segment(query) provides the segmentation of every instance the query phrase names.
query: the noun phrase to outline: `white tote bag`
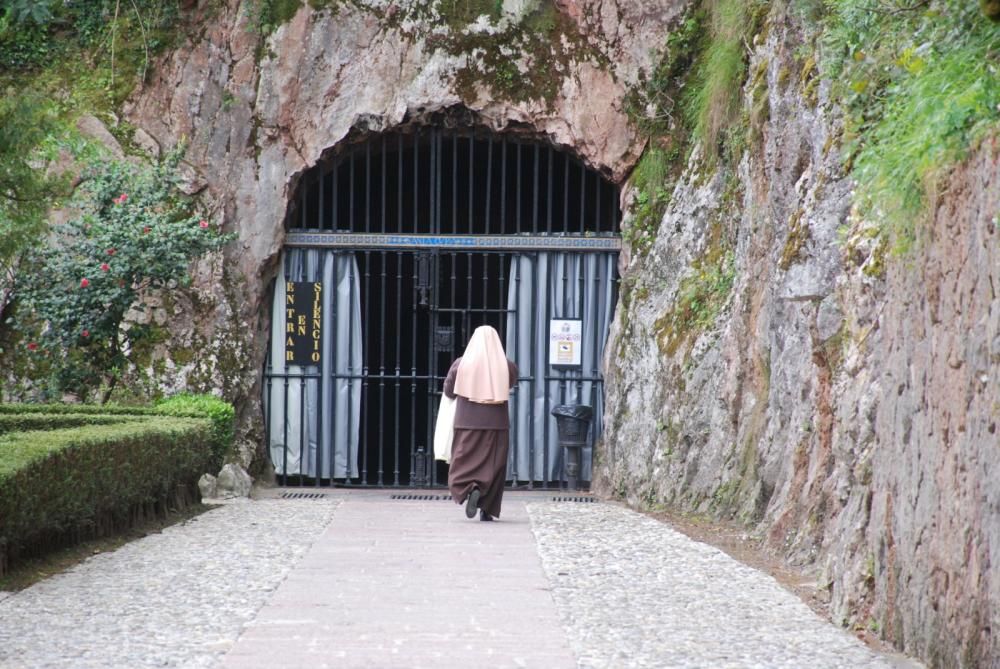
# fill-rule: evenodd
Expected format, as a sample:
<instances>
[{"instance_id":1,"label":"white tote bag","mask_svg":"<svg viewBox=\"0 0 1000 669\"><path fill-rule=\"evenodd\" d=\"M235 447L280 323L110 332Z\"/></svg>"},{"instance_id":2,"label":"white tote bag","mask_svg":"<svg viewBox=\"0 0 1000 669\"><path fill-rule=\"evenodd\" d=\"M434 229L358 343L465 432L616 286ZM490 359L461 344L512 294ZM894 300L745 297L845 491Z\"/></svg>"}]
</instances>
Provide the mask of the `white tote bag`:
<instances>
[{"instance_id":1,"label":"white tote bag","mask_svg":"<svg viewBox=\"0 0 1000 669\"><path fill-rule=\"evenodd\" d=\"M456 401L442 393L436 423L434 437L434 458L450 464L452 448L455 407Z\"/></svg>"}]
</instances>

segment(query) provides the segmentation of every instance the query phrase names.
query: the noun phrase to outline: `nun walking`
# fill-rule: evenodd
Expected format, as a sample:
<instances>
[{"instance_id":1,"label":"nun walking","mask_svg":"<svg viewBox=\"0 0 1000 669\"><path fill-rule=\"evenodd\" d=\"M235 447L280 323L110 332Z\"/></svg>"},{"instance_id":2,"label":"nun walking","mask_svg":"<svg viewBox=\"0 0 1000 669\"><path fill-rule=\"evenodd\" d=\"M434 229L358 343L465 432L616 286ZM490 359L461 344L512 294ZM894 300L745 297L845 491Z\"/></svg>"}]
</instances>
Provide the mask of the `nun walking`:
<instances>
[{"instance_id":1,"label":"nun walking","mask_svg":"<svg viewBox=\"0 0 1000 669\"><path fill-rule=\"evenodd\" d=\"M452 363L444 383L443 392L447 397L455 399L454 435L449 474L449 490L456 504L465 503L466 516L473 519L478 508L481 521L491 521L499 517L506 476L509 443L509 428L508 399L510 390L518 380L517 366L506 357L498 333L491 326L481 326L475 330L463 355Z\"/></svg>"}]
</instances>

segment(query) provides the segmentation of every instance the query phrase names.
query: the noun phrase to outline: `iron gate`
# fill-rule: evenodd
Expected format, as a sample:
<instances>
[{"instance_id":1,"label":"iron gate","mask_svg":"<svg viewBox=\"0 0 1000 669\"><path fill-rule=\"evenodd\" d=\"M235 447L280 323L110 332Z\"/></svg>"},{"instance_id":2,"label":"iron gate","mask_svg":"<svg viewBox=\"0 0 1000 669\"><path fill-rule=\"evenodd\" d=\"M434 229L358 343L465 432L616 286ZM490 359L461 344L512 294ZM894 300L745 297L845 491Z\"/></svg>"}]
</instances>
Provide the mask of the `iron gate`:
<instances>
[{"instance_id":1,"label":"iron gate","mask_svg":"<svg viewBox=\"0 0 1000 669\"><path fill-rule=\"evenodd\" d=\"M522 374L512 396L510 485L558 485L560 458L547 410L568 398L598 406L602 405L601 353L617 290L618 215L616 189L577 161L540 144L472 132L419 131L380 135L304 175L288 215L289 232L274 300L272 340L264 376L265 429L272 460L282 485L438 486L447 483L447 466L433 461L431 440L443 379L453 359L461 354L474 328L485 323L496 327ZM322 363L285 366L281 353L281 306L286 298L284 281L318 282L323 288ZM594 326L580 370L555 369L547 364L546 327L549 318L585 318ZM579 183L580 196L567 186L571 182Z\"/></svg>"}]
</instances>

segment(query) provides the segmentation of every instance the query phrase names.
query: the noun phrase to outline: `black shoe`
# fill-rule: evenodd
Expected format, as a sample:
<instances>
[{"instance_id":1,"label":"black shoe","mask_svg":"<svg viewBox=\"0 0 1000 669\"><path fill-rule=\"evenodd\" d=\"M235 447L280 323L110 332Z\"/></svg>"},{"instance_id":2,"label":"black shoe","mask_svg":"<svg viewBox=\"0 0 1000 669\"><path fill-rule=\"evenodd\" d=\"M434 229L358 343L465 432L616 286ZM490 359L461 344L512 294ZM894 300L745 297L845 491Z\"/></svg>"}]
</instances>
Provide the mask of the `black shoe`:
<instances>
[{"instance_id":1,"label":"black shoe","mask_svg":"<svg viewBox=\"0 0 1000 669\"><path fill-rule=\"evenodd\" d=\"M492 521L495 519L490 515L488 514L484 511L480 511L480 521Z\"/></svg>"},{"instance_id":2,"label":"black shoe","mask_svg":"<svg viewBox=\"0 0 1000 669\"><path fill-rule=\"evenodd\" d=\"M471 519L475 517L479 501L481 494L479 488L473 488L468 497L466 502L465 513L467 518Z\"/></svg>"}]
</instances>

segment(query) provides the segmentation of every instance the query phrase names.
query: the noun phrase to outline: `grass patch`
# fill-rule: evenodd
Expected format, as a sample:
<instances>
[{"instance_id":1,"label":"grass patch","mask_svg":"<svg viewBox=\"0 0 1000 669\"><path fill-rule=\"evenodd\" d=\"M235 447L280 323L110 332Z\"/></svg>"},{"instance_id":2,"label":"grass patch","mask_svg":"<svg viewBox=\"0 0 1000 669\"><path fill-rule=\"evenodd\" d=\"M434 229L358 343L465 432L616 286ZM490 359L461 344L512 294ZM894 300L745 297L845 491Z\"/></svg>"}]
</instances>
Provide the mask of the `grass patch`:
<instances>
[{"instance_id":1,"label":"grass patch","mask_svg":"<svg viewBox=\"0 0 1000 669\"><path fill-rule=\"evenodd\" d=\"M769 5L765 2L744 2L740 0L712 0L708 2L708 34L703 55L699 60L692 84L686 92L685 111L689 127L706 148L706 159L712 164L720 152L720 144L728 128L739 121L742 101L742 86L747 74L747 55L746 46L761 26Z\"/></svg>"},{"instance_id":2,"label":"grass patch","mask_svg":"<svg viewBox=\"0 0 1000 669\"><path fill-rule=\"evenodd\" d=\"M847 108L843 150L846 167L858 183L858 203L863 213L877 220L897 251L905 252L913 243L930 214L929 208L951 168L966 157L979 140L996 130L1000 115L1000 27L983 16L977 4L952 0L924 5L910 11L883 12L873 0L839 0L828 3L821 40L823 74L833 82L835 97Z\"/></svg>"},{"instance_id":3,"label":"grass patch","mask_svg":"<svg viewBox=\"0 0 1000 669\"><path fill-rule=\"evenodd\" d=\"M635 202L632 211L633 215L627 226L623 230L623 238L638 255L647 251L655 240L659 226L670 200L670 178L677 163L676 155L657 146L649 146L633 171L630 181L636 191Z\"/></svg>"}]
</instances>

